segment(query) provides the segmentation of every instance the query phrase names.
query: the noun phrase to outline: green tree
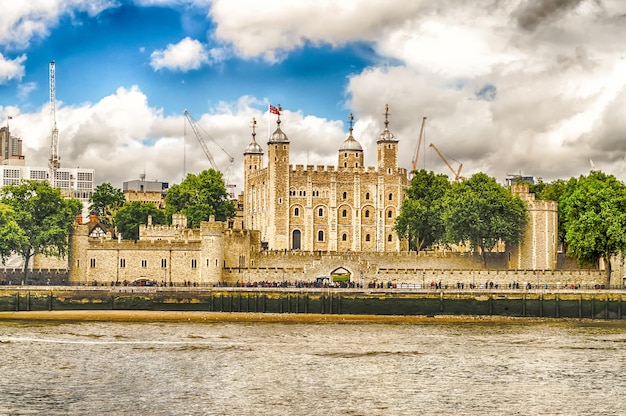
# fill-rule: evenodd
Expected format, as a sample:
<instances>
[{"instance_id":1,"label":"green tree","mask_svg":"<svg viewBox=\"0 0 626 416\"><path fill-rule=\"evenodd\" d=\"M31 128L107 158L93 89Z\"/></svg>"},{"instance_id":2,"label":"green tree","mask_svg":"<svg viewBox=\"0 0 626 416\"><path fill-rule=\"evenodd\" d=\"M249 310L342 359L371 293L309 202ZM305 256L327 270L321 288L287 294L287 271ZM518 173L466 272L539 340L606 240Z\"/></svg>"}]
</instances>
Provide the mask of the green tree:
<instances>
[{"instance_id":1,"label":"green tree","mask_svg":"<svg viewBox=\"0 0 626 416\"><path fill-rule=\"evenodd\" d=\"M0 202L0 258L3 264L5 264L7 258L12 254L16 247L22 246L25 242L26 236L15 219L15 212L10 206Z\"/></svg>"},{"instance_id":2,"label":"green tree","mask_svg":"<svg viewBox=\"0 0 626 416\"><path fill-rule=\"evenodd\" d=\"M442 215L442 202L446 191L451 187L446 175L433 173L423 169L415 172L407 192L407 197L402 204L399 216L396 218L394 228L400 238L407 238L409 245L409 249L418 251L444 239L445 231Z\"/></svg>"},{"instance_id":3,"label":"green tree","mask_svg":"<svg viewBox=\"0 0 626 416\"><path fill-rule=\"evenodd\" d=\"M114 216L114 221L116 225L118 233L120 233L123 239L138 241L139 237L139 226L148 224L148 217L152 215L152 224L163 224L166 222L164 212L151 203L146 203L135 201L126 204L117 210Z\"/></svg>"},{"instance_id":4,"label":"green tree","mask_svg":"<svg viewBox=\"0 0 626 416\"><path fill-rule=\"evenodd\" d=\"M490 250L500 241L506 244L520 242L523 238L527 216L525 204L519 197L512 194L510 190L498 184L495 179L490 177L483 173L479 173L466 180L453 184L444 197L443 219L445 224L447 241L457 243L469 243L472 249L480 248L484 261L486 261L485 253Z\"/></svg>"},{"instance_id":5,"label":"green tree","mask_svg":"<svg viewBox=\"0 0 626 416\"><path fill-rule=\"evenodd\" d=\"M579 264L590 263L597 263L600 259L604 259L606 266L606 283L610 286L611 268L611 257L626 250L626 185L612 176L599 171L593 171L587 176L581 176L578 180L574 189L562 202L562 213L565 219L566 240L569 246L568 253L577 257Z\"/></svg>"},{"instance_id":6,"label":"green tree","mask_svg":"<svg viewBox=\"0 0 626 416\"><path fill-rule=\"evenodd\" d=\"M228 200L228 194L221 173L213 169L208 169L197 175L189 174L180 184L174 185L168 190L165 200L166 208L166 215L169 221L172 214L179 213L186 214L189 228L198 228L201 221L208 221L210 216L214 215L217 221L225 221L235 215L235 209L233 203Z\"/></svg>"},{"instance_id":7,"label":"green tree","mask_svg":"<svg viewBox=\"0 0 626 416\"><path fill-rule=\"evenodd\" d=\"M78 199L64 199L59 190L51 187L47 182L39 181L27 181L18 185L11 185L4 187L0 190L1 202L11 207L13 211L13 220L21 230L22 234L12 239L11 250L24 258L24 279L26 279L30 260L34 255L41 254L57 257L62 257L66 255L69 243L69 237L75 217L80 212L82 205Z\"/></svg>"},{"instance_id":8,"label":"green tree","mask_svg":"<svg viewBox=\"0 0 626 416\"><path fill-rule=\"evenodd\" d=\"M100 221L106 226L110 228L114 226L113 218L116 211L125 204L126 201L123 192L118 188L113 187L110 183L102 183L96 187L90 201L89 210L97 215Z\"/></svg>"}]
</instances>

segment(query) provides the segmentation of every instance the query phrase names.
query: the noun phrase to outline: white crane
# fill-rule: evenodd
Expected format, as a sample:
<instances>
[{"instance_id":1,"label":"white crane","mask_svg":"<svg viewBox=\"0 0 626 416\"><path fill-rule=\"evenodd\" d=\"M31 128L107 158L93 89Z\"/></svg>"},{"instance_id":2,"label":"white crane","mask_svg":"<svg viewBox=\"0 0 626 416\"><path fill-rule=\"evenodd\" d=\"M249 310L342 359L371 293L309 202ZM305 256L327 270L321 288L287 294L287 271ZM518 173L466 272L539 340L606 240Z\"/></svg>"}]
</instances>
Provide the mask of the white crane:
<instances>
[{"instance_id":1,"label":"white crane","mask_svg":"<svg viewBox=\"0 0 626 416\"><path fill-rule=\"evenodd\" d=\"M417 145L416 151L413 158L412 163L412 170L411 175L413 176L415 171L417 170L417 166L421 147L421 145L424 140L424 131L425 123L427 118L428 117L424 116L422 122Z\"/></svg>"},{"instance_id":2,"label":"white crane","mask_svg":"<svg viewBox=\"0 0 626 416\"><path fill-rule=\"evenodd\" d=\"M200 127L196 121L191 115L187 109L185 109L184 114L190 125L194 133L213 169L219 170L212 155L207 146L200 132ZM229 182L231 173L232 174L234 163L234 158L214 139L209 135L205 132L206 136L218 146L224 153L228 157L230 164L228 168L224 174L224 178L225 184L229 189L233 187Z\"/></svg>"},{"instance_id":3,"label":"white crane","mask_svg":"<svg viewBox=\"0 0 626 416\"><path fill-rule=\"evenodd\" d=\"M51 127L50 150L49 166L50 172L50 180L52 187L56 186L56 171L60 166L60 160L58 152L58 131L56 123L56 110L55 87L55 61L51 61L49 65L50 81L50 119Z\"/></svg>"}]
</instances>

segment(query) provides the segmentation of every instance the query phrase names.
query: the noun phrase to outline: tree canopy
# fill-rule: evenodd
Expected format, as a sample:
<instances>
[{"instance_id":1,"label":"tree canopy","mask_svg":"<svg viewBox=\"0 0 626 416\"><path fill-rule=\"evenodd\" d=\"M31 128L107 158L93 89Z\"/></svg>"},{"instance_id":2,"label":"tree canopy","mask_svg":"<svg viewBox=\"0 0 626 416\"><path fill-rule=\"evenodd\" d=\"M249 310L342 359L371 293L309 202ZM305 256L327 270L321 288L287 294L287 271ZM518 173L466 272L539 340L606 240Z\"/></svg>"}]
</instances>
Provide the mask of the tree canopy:
<instances>
[{"instance_id":1,"label":"tree canopy","mask_svg":"<svg viewBox=\"0 0 626 416\"><path fill-rule=\"evenodd\" d=\"M114 220L118 231L122 236L123 239L137 241L139 238L139 226L148 224L148 217L152 215L152 220L153 224L166 224L164 212L153 204L135 201L126 204L117 210L114 216Z\"/></svg>"},{"instance_id":2,"label":"tree canopy","mask_svg":"<svg viewBox=\"0 0 626 416\"><path fill-rule=\"evenodd\" d=\"M450 186L447 175L437 174L423 169L415 172L407 192L407 198L403 201L400 213L396 219L394 227L400 238L407 238L409 245L409 249L418 251L445 239L445 229L442 217L442 204L443 198Z\"/></svg>"},{"instance_id":3,"label":"tree canopy","mask_svg":"<svg viewBox=\"0 0 626 416\"><path fill-rule=\"evenodd\" d=\"M102 183L96 187L90 201L89 210L97 215L99 219L106 227L114 227L113 219L115 212L126 203L124 193L118 188L113 187L110 183Z\"/></svg>"},{"instance_id":4,"label":"tree canopy","mask_svg":"<svg viewBox=\"0 0 626 416\"><path fill-rule=\"evenodd\" d=\"M15 212L10 206L0 202L0 258L3 264L4 264L7 258L12 254L16 247L20 247L25 243L26 237L25 233L20 227L15 218Z\"/></svg>"},{"instance_id":5,"label":"tree canopy","mask_svg":"<svg viewBox=\"0 0 626 416\"><path fill-rule=\"evenodd\" d=\"M611 266L611 257L626 250L626 186L612 175L597 171L593 171L587 176L581 176L572 187L571 192L563 198L560 204L564 218L565 238L569 247L568 253L577 257L579 264L586 263L596 263L601 257L605 261L607 268L607 284L610 284Z\"/></svg>"},{"instance_id":6,"label":"tree canopy","mask_svg":"<svg viewBox=\"0 0 626 416\"><path fill-rule=\"evenodd\" d=\"M186 214L189 228L195 228L199 227L202 221L208 221L212 215L219 221L225 221L235 215L235 209L233 203L228 200L228 194L221 173L213 169L208 169L197 175L190 174L179 184L170 187L165 198L166 210L166 214L169 220L172 214L179 213Z\"/></svg>"},{"instance_id":7,"label":"tree canopy","mask_svg":"<svg viewBox=\"0 0 626 416\"><path fill-rule=\"evenodd\" d=\"M468 242L473 249L480 248L483 255L494 247L500 241L507 243L518 243L523 239L525 226L527 219L526 208L523 201L519 197L512 194L510 190L498 184L495 179L490 177L483 173L478 173L468 179L453 184L444 198L442 215L446 229L447 241L457 243Z\"/></svg>"},{"instance_id":8,"label":"tree canopy","mask_svg":"<svg viewBox=\"0 0 626 416\"><path fill-rule=\"evenodd\" d=\"M37 254L43 254L48 256L63 257L67 253L69 242L69 237L75 217L83 207L78 199L64 199L59 189L52 188L46 181L27 181L21 184L4 186L0 191L1 198L0 202L10 207L10 211L4 207L2 215L5 219L0 226L3 230L0 234L4 234L7 240L8 249L24 257L24 275L26 278L30 259Z\"/></svg>"}]
</instances>

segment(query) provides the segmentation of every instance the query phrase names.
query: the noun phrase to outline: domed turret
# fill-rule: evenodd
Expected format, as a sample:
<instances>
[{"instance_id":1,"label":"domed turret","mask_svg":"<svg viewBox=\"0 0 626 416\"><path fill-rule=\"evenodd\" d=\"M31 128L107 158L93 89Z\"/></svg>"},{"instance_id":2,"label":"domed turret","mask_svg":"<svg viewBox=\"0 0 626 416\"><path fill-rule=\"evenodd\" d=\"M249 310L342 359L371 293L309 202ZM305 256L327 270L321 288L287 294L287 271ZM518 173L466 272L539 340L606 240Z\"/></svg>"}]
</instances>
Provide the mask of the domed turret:
<instances>
[{"instance_id":1,"label":"domed turret","mask_svg":"<svg viewBox=\"0 0 626 416\"><path fill-rule=\"evenodd\" d=\"M281 130L280 126L281 122L280 117L280 113L282 110L280 103L276 109L275 107L275 114L277 114L277 127L275 131L270 135L269 143L287 143L289 142L288 138L285 133Z\"/></svg>"},{"instance_id":2,"label":"domed turret","mask_svg":"<svg viewBox=\"0 0 626 416\"><path fill-rule=\"evenodd\" d=\"M339 149L340 153L342 151L363 151L363 149L360 143L350 134L350 135L342 144Z\"/></svg>"},{"instance_id":3,"label":"domed turret","mask_svg":"<svg viewBox=\"0 0 626 416\"><path fill-rule=\"evenodd\" d=\"M342 144L339 149L338 168L357 168L363 166L363 149L361 145L353 136L353 122L354 118L351 113L349 121L350 123L349 136Z\"/></svg>"},{"instance_id":4,"label":"domed turret","mask_svg":"<svg viewBox=\"0 0 626 416\"><path fill-rule=\"evenodd\" d=\"M384 116L385 114L385 128L383 132L379 135L379 140L378 138L377 143L384 142L398 142L394 135L390 132L388 128L389 122L388 118L389 114L389 108L388 103L386 106Z\"/></svg>"},{"instance_id":5,"label":"domed turret","mask_svg":"<svg viewBox=\"0 0 626 416\"><path fill-rule=\"evenodd\" d=\"M263 151L261 147L256 141L256 130L255 132L256 125L256 121L253 117L253 123L252 128L253 126L252 140L246 148L244 152L244 155L253 154L258 154L262 155Z\"/></svg>"}]
</instances>

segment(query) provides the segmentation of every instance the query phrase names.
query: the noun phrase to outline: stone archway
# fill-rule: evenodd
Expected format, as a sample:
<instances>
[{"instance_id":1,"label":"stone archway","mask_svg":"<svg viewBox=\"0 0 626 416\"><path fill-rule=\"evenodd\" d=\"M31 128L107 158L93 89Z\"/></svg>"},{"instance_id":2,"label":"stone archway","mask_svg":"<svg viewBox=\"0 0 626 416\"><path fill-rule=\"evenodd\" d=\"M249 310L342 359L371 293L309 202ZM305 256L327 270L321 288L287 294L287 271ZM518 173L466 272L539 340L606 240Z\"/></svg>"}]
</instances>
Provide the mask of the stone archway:
<instances>
[{"instance_id":1,"label":"stone archway","mask_svg":"<svg viewBox=\"0 0 626 416\"><path fill-rule=\"evenodd\" d=\"M348 283L352 282L353 278L351 271L347 269L344 267L339 267L331 271L330 275L331 279L330 280L335 283L345 283L350 284Z\"/></svg>"},{"instance_id":2,"label":"stone archway","mask_svg":"<svg viewBox=\"0 0 626 416\"><path fill-rule=\"evenodd\" d=\"M293 230L292 235L292 240L291 249L294 250L300 250L301 248L301 231L296 229L297 230Z\"/></svg>"}]
</instances>

